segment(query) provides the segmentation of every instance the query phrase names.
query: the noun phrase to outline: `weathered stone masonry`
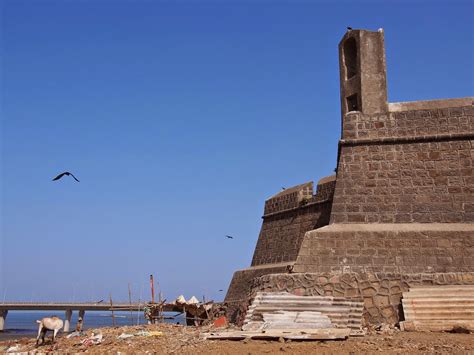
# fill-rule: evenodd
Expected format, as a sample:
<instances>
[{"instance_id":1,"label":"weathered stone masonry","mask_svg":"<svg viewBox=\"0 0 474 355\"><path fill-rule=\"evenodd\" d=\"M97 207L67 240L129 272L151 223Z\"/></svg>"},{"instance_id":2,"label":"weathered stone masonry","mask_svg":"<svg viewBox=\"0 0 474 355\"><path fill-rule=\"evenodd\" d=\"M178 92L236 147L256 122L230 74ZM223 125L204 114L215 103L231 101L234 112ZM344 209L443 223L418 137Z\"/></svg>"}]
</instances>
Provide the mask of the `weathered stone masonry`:
<instances>
[{"instance_id":1,"label":"weathered stone masonry","mask_svg":"<svg viewBox=\"0 0 474 355\"><path fill-rule=\"evenodd\" d=\"M462 105L458 107L433 108L426 110L392 112L382 115L365 116L359 113L348 113L344 122L335 195L332 208L331 223L427 223L431 222L454 223L461 222L472 223L474 219L474 178L472 162L472 155L474 151L474 118L472 106L465 106L471 99L429 101L426 106L447 106L457 104Z\"/></svg>"},{"instance_id":2,"label":"weathered stone masonry","mask_svg":"<svg viewBox=\"0 0 474 355\"><path fill-rule=\"evenodd\" d=\"M252 266L295 261L301 247L301 243L306 232L328 224L331 210L331 202L334 191L335 179L330 177L318 184L317 191L313 196L313 182L296 186L290 189L285 190L266 201L262 226L252 261Z\"/></svg>"},{"instance_id":3,"label":"weathered stone masonry","mask_svg":"<svg viewBox=\"0 0 474 355\"><path fill-rule=\"evenodd\" d=\"M250 268L235 272L226 297L231 319L237 320L256 291L286 291L298 294L320 294L364 298L366 323L397 323L401 317L401 292L414 285L474 284L474 177L473 170L474 142L474 97L456 99L387 103L385 52L383 31L352 30L345 34L339 45L341 108L341 137L338 147L337 176L321 179L315 195L311 183L296 186L281 192L266 201L262 227Z\"/></svg>"},{"instance_id":4,"label":"weathered stone masonry","mask_svg":"<svg viewBox=\"0 0 474 355\"><path fill-rule=\"evenodd\" d=\"M306 232L328 224L331 211L331 205L335 184L335 176L330 176L318 181L316 193L313 195L313 183L311 182L287 189L266 200L262 226L250 268L238 271L234 274L225 299L229 306L229 314L234 321L237 313L246 305L251 281L255 278L266 274L288 272L292 267L298 256Z\"/></svg>"}]
</instances>

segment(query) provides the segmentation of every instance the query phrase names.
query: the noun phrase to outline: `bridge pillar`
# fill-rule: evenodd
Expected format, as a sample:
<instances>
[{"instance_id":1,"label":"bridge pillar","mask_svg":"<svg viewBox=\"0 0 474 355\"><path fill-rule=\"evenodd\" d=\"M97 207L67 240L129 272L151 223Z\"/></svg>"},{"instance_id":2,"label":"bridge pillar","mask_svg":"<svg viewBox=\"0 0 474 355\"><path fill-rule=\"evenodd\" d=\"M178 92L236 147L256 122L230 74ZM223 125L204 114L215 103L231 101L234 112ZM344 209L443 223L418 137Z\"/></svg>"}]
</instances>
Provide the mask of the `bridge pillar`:
<instances>
[{"instance_id":1,"label":"bridge pillar","mask_svg":"<svg viewBox=\"0 0 474 355\"><path fill-rule=\"evenodd\" d=\"M5 327L5 322L8 312L8 310L0 310L0 331L3 331Z\"/></svg>"},{"instance_id":2,"label":"bridge pillar","mask_svg":"<svg viewBox=\"0 0 474 355\"><path fill-rule=\"evenodd\" d=\"M84 322L85 310L81 309L83 310L79 310L78 319L76 327L76 331L82 331L83 323Z\"/></svg>"},{"instance_id":3,"label":"bridge pillar","mask_svg":"<svg viewBox=\"0 0 474 355\"><path fill-rule=\"evenodd\" d=\"M65 332L69 332L70 330L70 326L72 314L72 310L71 309L67 309L65 313L65 319L63 331Z\"/></svg>"}]
</instances>

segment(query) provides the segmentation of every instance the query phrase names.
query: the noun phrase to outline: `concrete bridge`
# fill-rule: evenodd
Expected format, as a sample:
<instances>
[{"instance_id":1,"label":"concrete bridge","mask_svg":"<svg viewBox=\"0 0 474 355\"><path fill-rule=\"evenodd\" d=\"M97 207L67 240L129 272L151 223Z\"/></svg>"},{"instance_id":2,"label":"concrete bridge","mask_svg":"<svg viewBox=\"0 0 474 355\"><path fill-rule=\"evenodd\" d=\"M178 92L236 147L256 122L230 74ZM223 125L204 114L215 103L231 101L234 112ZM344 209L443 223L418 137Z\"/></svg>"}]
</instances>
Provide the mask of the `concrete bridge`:
<instances>
[{"instance_id":1,"label":"concrete bridge","mask_svg":"<svg viewBox=\"0 0 474 355\"><path fill-rule=\"evenodd\" d=\"M0 331L4 331L6 318L9 311L18 310L28 310L35 311L44 310L65 311L65 319L63 331L67 333L70 329L70 324L73 311L78 311L81 318L84 319L85 311L143 311L147 304L148 303L114 303L113 305L106 303L91 303L51 302L5 302L0 304ZM166 304L162 307L164 312L181 312L180 308L173 304Z\"/></svg>"}]
</instances>

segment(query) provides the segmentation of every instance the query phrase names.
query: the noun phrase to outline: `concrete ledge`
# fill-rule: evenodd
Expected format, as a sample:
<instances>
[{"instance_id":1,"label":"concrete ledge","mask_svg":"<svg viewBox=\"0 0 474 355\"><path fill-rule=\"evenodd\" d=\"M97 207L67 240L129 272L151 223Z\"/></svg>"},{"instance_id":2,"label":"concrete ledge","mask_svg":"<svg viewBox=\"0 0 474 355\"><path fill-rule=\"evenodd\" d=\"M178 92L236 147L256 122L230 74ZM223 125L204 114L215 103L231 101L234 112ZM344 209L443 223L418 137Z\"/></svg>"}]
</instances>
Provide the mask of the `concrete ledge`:
<instances>
[{"instance_id":1,"label":"concrete ledge","mask_svg":"<svg viewBox=\"0 0 474 355\"><path fill-rule=\"evenodd\" d=\"M464 98L441 99L433 100L428 100L407 102L403 102L389 103L388 106L390 112L397 112L417 110L441 109L446 108L456 107L469 106L473 105L474 97L466 97Z\"/></svg>"},{"instance_id":2,"label":"concrete ledge","mask_svg":"<svg viewBox=\"0 0 474 355\"><path fill-rule=\"evenodd\" d=\"M372 145L378 145L383 144L387 145L392 144L408 144L412 143L453 141L462 140L470 140L474 138L474 132L466 132L462 133L453 133L430 135L419 135L400 137L389 137L367 138L341 139L338 144L341 146Z\"/></svg>"},{"instance_id":3,"label":"concrete ledge","mask_svg":"<svg viewBox=\"0 0 474 355\"><path fill-rule=\"evenodd\" d=\"M295 262L281 262L283 263L264 264L255 266L251 266L251 267L235 271L238 272L250 272L255 270L266 269L280 268L282 267L286 269L287 268L295 264L293 263Z\"/></svg>"},{"instance_id":4,"label":"concrete ledge","mask_svg":"<svg viewBox=\"0 0 474 355\"><path fill-rule=\"evenodd\" d=\"M353 223L355 224L333 224L319 228L319 229L307 232L307 236L316 233L349 232L357 232L361 231L372 232L378 232L382 231L386 232L409 231L421 232L422 231L467 231L474 232L474 223L409 223L363 224Z\"/></svg>"}]
</instances>

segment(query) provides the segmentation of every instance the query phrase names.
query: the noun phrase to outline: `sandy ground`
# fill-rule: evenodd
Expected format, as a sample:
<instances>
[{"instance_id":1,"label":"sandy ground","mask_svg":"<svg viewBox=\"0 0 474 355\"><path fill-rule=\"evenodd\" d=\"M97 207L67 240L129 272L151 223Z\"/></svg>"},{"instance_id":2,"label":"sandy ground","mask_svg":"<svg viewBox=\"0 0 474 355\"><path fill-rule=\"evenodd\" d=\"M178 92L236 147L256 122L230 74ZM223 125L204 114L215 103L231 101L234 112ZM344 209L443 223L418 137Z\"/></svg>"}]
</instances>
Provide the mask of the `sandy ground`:
<instances>
[{"instance_id":1,"label":"sandy ground","mask_svg":"<svg viewBox=\"0 0 474 355\"><path fill-rule=\"evenodd\" d=\"M474 334L428 333L391 331L385 332L375 332L363 337L352 337L346 340L336 341L321 341L289 342L262 340L253 340L231 341L203 340L202 335L207 329L164 324L166 325L107 328L96 329L95 334L101 333L104 337L100 344L83 345L82 341L92 334L93 330L88 330L81 336L67 339L65 335L60 335L53 346L49 334L45 344L35 348L35 339L27 338L0 341L0 351L4 352L11 347L17 352L50 353L58 354L83 352L96 353L169 353L192 354L200 353L227 354L268 354L279 353L302 354L314 354L318 353L337 354L379 353L394 354L431 354L435 353L456 354L474 354ZM163 334L150 336L138 335L125 339L116 338L121 334L136 334L141 331L159 331Z\"/></svg>"}]
</instances>

